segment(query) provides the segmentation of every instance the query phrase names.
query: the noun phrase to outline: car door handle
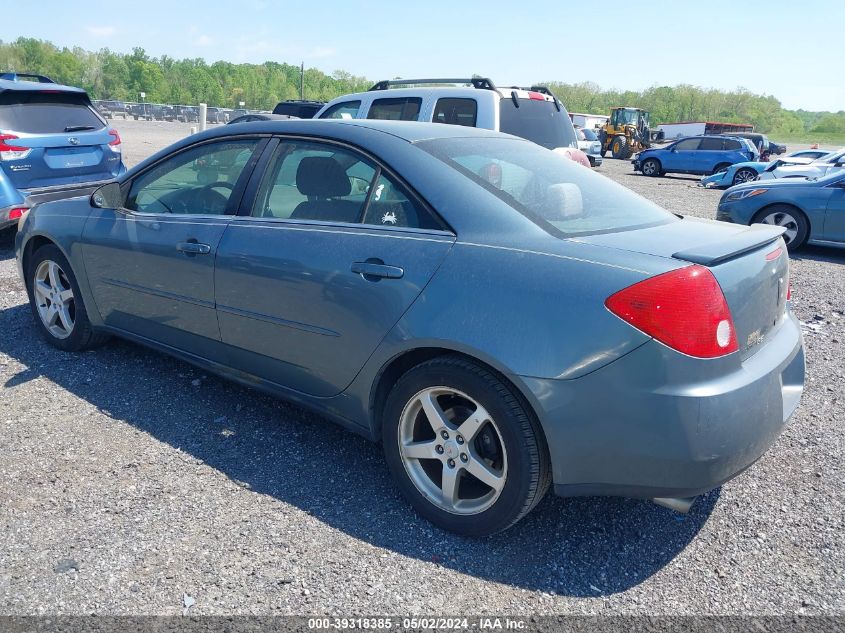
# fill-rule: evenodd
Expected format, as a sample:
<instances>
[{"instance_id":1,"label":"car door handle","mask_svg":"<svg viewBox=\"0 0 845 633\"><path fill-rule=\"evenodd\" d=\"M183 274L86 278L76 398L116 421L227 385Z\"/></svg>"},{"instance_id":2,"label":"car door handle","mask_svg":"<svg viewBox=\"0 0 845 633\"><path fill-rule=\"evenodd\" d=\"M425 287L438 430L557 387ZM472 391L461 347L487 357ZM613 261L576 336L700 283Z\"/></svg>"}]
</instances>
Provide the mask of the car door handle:
<instances>
[{"instance_id":1,"label":"car door handle","mask_svg":"<svg viewBox=\"0 0 845 633\"><path fill-rule=\"evenodd\" d=\"M394 279L403 278L404 272L402 268L385 264L380 262L369 261L363 262L354 262L350 268L353 273L361 274L366 280L373 281L381 278Z\"/></svg>"},{"instance_id":2,"label":"car door handle","mask_svg":"<svg viewBox=\"0 0 845 633\"><path fill-rule=\"evenodd\" d=\"M210 245L196 242L194 241L190 241L186 242L181 242L176 245L176 249L179 251L189 255L205 254L209 254L211 250Z\"/></svg>"}]
</instances>

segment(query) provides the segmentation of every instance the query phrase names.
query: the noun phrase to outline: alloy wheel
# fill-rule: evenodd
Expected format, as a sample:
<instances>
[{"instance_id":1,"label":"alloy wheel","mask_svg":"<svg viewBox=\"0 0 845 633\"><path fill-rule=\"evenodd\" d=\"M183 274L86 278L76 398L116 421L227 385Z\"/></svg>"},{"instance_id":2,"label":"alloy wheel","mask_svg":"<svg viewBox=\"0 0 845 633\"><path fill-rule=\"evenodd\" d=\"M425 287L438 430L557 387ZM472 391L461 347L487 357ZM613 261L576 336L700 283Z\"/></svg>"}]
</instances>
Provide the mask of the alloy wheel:
<instances>
[{"instance_id":1,"label":"alloy wheel","mask_svg":"<svg viewBox=\"0 0 845 633\"><path fill-rule=\"evenodd\" d=\"M741 184L747 182L753 181L757 178L757 174L751 170L741 169L735 175L734 180L734 184Z\"/></svg>"},{"instance_id":2,"label":"alloy wheel","mask_svg":"<svg viewBox=\"0 0 845 633\"><path fill-rule=\"evenodd\" d=\"M424 389L413 396L405 406L400 419L398 438L400 456L407 473L416 487L431 503L448 512L461 515L480 514L493 505L505 486L508 464L503 440L497 425L485 408L467 394L448 387L439 386Z\"/></svg>"},{"instance_id":3,"label":"alloy wheel","mask_svg":"<svg viewBox=\"0 0 845 633\"><path fill-rule=\"evenodd\" d=\"M786 230L783 236L786 244L789 245L797 237L799 228L797 220L793 216L788 213L782 212L776 212L765 216L761 221L764 224L774 225L784 227Z\"/></svg>"},{"instance_id":4,"label":"alloy wheel","mask_svg":"<svg viewBox=\"0 0 845 633\"><path fill-rule=\"evenodd\" d=\"M43 324L51 335L59 339L64 339L70 336L73 330L75 322L76 308L74 294L69 279L62 269L56 262L49 260L43 260L36 269L33 281L33 290L38 314Z\"/></svg>"}]
</instances>

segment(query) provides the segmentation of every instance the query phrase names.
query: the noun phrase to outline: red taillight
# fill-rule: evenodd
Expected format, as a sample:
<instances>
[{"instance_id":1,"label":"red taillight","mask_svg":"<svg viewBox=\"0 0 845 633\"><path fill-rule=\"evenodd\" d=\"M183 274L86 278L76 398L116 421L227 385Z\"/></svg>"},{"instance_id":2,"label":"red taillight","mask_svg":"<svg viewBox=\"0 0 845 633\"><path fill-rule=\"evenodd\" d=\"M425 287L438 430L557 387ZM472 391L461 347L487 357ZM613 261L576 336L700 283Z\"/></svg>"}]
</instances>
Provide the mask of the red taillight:
<instances>
[{"instance_id":1,"label":"red taillight","mask_svg":"<svg viewBox=\"0 0 845 633\"><path fill-rule=\"evenodd\" d=\"M9 134L0 134L0 161L8 161L19 160L27 157L31 151L31 148L14 145L12 145L6 142L12 140L18 140L17 136Z\"/></svg>"},{"instance_id":2,"label":"red taillight","mask_svg":"<svg viewBox=\"0 0 845 633\"><path fill-rule=\"evenodd\" d=\"M713 274L703 266L693 265L656 276L635 284L614 294L606 300L605 305L613 313L633 326L679 352L699 358L714 358L726 355L739 350L732 317L723 293Z\"/></svg>"},{"instance_id":3,"label":"red taillight","mask_svg":"<svg viewBox=\"0 0 845 633\"><path fill-rule=\"evenodd\" d=\"M545 98L542 93L534 91L529 91L528 94L530 99L535 100L541 100L541 101L545 100Z\"/></svg>"},{"instance_id":4,"label":"red taillight","mask_svg":"<svg viewBox=\"0 0 845 633\"><path fill-rule=\"evenodd\" d=\"M118 132L114 129L110 129L108 132L109 135L113 137L113 139L109 143L110 146L116 146L121 144L121 139Z\"/></svg>"},{"instance_id":5,"label":"red taillight","mask_svg":"<svg viewBox=\"0 0 845 633\"><path fill-rule=\"evenodd\" d=\"M14 208L9 211L8 218L10 220L14 220L19 219L29 210L26 208Z\"/></svg>"},{"instance_id":6,"label":"red taillight","mask_svg":"<svg viewBox=\"0 0 845 633\"><path fill-rule=\"evenodd\" d=\"M31 148L10 145L5 142L11 140L17 140L19 137L9 134L0 134L0 152L11 152L26 151Z\"/></svg>"}]
</instances>

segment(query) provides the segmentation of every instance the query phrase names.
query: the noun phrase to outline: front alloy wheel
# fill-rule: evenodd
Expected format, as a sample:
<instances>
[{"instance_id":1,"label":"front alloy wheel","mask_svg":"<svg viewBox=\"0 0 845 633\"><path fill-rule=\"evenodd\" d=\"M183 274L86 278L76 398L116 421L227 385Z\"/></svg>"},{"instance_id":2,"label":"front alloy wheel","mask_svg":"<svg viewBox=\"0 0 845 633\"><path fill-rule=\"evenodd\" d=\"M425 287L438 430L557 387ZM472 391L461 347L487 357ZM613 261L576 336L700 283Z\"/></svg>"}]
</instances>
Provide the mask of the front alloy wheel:
<instances>
[{"instance_id":1,"label":"front alloy wheel","mask_svg":"<svg viewBox=\"0 0 845 633\"><path fill-rule=\"evenodd\" d=\"M760 212L752 219L752 223L761 223L785 228L783 239L788 249L792 251L803 245L807 238L809 231L809 226L803 214L793 207L786 205L775 205Z\"/></svg>"},{"instance_id":2,"label":"front alloy wheel","mask_svg":"<svg viewBox=\"0 0 845 633\"><path fill-rule=\"evenodd\" d=\"M33 282L33 290L37 311L42 323L51 335L59 339L67 339L73 331L75 322L76 306L73 290L66 273L57 263L51 260L43 260L36 269Z\"/></svg>"}]
</instances>

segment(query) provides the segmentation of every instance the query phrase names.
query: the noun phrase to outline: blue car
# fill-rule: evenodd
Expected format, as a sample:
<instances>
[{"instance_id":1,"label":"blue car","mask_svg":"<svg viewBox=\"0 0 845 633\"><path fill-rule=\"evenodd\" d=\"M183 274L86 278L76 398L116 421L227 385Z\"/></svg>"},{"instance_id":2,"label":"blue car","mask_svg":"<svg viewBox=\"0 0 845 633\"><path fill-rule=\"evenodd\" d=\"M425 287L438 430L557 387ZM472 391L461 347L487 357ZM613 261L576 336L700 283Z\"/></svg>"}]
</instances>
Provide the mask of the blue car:
<instances>
[{"instance_id":1,"label":"blue car","mask_svg":"<svg viewBox=\"0 0 845 633\"><path fill-rule=\"evenodd\" d=\"M90 193L103 182L112 179L126 171L122 161L120 135L109 126L82 89L57 84L42 75L8 73L0 75L0 229L11 226L36 203Z\"/></svg>"},{"instance_id":2,"label":"blue car","mask_svg":"<svg viewBox=\"0 0 845 633\"><path fill-rule=\"evenodd\" d=\"M736 163L759 160L759 153L752 143L746 139L727 136L707 135L680 139L663 148L650 148L639 153L633 158L632 163L635 171L641 171L644 175L654 177L670 173L699 174L697 175L713 174Z\"/></svg>"},{"instance_id":3,"label":"blue car","mask_svg":"<svg viewBox=\"0 0 845 633\"><path fill-rule=\"evenodd\" d=\"M88 196L40 204L27 214L16 237L16 251L36 330L56 348L73 353L92 348L114 335L144 344L245 384L306 405L382 445L388 470L415 509L442 528L477 537L506 529L530 511L551 487L557 495L622 495L648 498L683 512L695 497L746 470L771 446L798 405L805 380L801 328L787 301L788 261L779 227L750 227L677 217L577 163L530 141L482 129L443 124L361 119L266 121L224 126L182 139ZM307 449L332 469L332 445ZM114 389L133 389L117 380Z\"/></svg>"},{"instance_id":4,"label":"blue car","mask_svg":"<svg viewBox=\"0 0 845 633\"><path fill-rule=\"evenodd\" d=\"M809 179L787 178L750 182L730 188L722 195L718 208L717 219L742 224L758 223L779 226L785 229L783 237L789 250L795 250L806 244L845 246L845 171L839 170L820 178Z\"/></svg>"}]
</instances>

